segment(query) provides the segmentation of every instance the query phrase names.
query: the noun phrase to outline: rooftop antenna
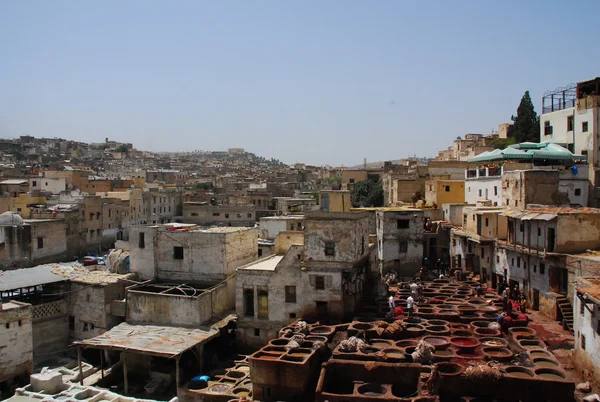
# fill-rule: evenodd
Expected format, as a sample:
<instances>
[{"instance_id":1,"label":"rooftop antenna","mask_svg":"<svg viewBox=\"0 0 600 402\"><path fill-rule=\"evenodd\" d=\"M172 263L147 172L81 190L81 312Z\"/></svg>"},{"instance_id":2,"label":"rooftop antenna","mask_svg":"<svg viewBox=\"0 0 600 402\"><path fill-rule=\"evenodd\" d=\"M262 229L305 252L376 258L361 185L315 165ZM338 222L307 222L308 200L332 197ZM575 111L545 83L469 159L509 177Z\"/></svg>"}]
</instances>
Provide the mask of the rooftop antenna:
<instances>
[{"instance_id":1,"label":"rooftop antenna","mask_svg":"<svg viewBox=\"0 0 600 402\"><path fill-rule=\"evenodd\" d=\"M365 171L367 168L367 158L364 158L363 167Z\"/></svg>"}]
</instances>

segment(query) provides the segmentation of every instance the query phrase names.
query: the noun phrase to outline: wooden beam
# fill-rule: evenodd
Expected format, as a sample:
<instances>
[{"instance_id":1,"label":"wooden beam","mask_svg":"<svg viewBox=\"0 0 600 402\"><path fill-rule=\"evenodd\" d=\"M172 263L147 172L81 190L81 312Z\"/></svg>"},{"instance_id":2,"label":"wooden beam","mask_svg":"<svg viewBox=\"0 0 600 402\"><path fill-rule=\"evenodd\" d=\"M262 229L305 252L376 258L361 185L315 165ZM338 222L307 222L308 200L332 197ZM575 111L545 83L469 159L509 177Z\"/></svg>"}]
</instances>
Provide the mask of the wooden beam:
<instances>
[{"instance_id":1,"label":"wooden beam","mask_svg":"<svg viewBox=\"0 0 600 402\"><path fill-rule=\"evenodd\" d=\"M176 362L176 391L178 390L180 383L180 371L179 364L180 356L182 355L178 355L175 360Z\"/></svg>"},{"instance_id":2,"label":"wooden beam","mask_svg":"<svg viewBox=\"0 0 600 402\"><path fill-rule=\"evenodd\" d=\"M102 349L100 349L100 364L101 374L101 378L104 379L104 368L103 370L104 364L104 350Z\"/></svg>"},{"instance_id":3,"label":"wooden beam","mask_svg":"<svg viewBox=\"0 0 600 402\"><path fill-rule=\"evenodd\" d=\"M128 382L127 363L127 356L126 352L122 352L123 367L124 383L124 391L126 395L127 395L129 391Z\"/></svg>"},{"instance_id":4,"label":"wooden beam","mask_svg":"<svg viewBox=\"0 0 600 402\"><path fill-rule=\"evenodd\" d=\"M83 380L82 361L82 356L81 347L78 346L77 350L78 362L79 371L80 379L80 384L83 385Z\"/></svg>"}]
</instances>

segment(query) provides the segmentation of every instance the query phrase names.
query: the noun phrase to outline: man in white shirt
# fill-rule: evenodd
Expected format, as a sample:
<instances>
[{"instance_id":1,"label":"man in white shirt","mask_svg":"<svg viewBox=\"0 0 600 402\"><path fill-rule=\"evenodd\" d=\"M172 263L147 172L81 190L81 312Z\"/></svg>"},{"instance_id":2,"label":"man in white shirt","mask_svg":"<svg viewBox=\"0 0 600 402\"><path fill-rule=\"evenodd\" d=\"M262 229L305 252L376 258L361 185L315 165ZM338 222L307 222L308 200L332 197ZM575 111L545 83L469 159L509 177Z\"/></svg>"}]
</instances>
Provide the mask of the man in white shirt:
<instances>
[{"instance_id":1,"label":"man in white shirt","mask_svg":"<svg viewBox=\"0 0 600 402\"><path fill-rule=\"evenodd\" d=\"M411 296L410 295L407 299L407 309L409 317L410 319L413 315L413 310L414 298Z\"/></svg>"},{"instance_id":2,"label":"man in white shirt","mask_svg":"<svg viewBox=\"0 0 600 402\"><path fill-rule=\"evenodd\" d=\"M418 294L418 285L413 281L411 281L410 288L411 292L411 296L415 299L417 298Z\"/></svg>"},{"instance_id":3,"label":"man in white shirt","mask_svg":"<svg viewBox=\"0 0 600 402\"><path fill-rule=\"evenodd\" d=\"M391 295L388 300L388 304L391 312L393 313L396 306L395 302L394 297L395 296Z\"/></svg>"}]
</instances>

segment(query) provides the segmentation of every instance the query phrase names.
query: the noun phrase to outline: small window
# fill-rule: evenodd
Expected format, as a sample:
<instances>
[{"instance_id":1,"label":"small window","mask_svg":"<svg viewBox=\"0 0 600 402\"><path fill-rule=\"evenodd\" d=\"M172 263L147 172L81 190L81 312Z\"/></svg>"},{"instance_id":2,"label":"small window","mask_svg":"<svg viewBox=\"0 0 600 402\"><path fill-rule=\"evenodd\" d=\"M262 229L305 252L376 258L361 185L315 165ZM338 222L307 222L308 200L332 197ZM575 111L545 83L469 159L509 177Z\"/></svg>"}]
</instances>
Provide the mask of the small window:
<instances>
[{"instance_id":1,"label":"small window","mask_svg":"<svg viewBox=\"0 0 600 402\"><path fill-rule=\"evenodd\" d=\"M587 122L582 122L582 132L588 132L589 127L588 126L588 122L586 121Z\"/></svg>"},{"instance_id":2,"label":"small window","mask_svg":"<svg viewBox=\"0 0 600 402\"><path fill-rule=\"evenodd\" d=\"M258 256L259 258L262 257L263 253L263 249L260 249L259 247L258 252Z\"/></svg>"},{"instance_id":3,"label":"small window","mask_svg":"<svg viewBox=\"0 0 600 402\"><path fill-rule=\"evenodd\" d=\"M316 276L315 281L315 288L318 290L324 290L325 288L325 280L324 276Z\"/></svg>"},{"instance_id":4,"label":"small window","mask_svg":"<svg viewBox=\"0 0 600 402\"><path fill-rule=\"evenodd\" d=\"M540 274L544 275L545 273L545 265L544 263L540 263Z\"/></svg>"},{"instance_id":5,"label":"small window","mask_svg":"<svg viewBox=\"0 0 600 402\"><path fill-rule=\"evenodd\" d=\"M355 179L351 179L353 178L349 179L349 183L352 183L350 184L355 183Z\"/></svg>"},{"instance_id":6,"label":"small window","mask_svg":"<svg viewBox=\"0 0 600 402\"><path fill-rule=\"evenodd\" d=\"M237 216L237 218L241 218L244 216L240 213L238 213Z\"/></svg>"},{"instance_id":7,"label":"small window","mask_svg":"<svg viewBox=\"0 0 600 402\"><path fill-rule=\"evenodd\" d=\"M541 228L538 227L537 231L537 235L540 236L541 236Z\"/></svg>"},{"instance_id":8,"label":"small window","mask_svg":"<svg viewBox=\"0 0 600 402\"><path fill-rule=\"evenodd\" d=\"M406 253L408 250L408 242L406 241L400 241L399 244L399 253Z\"/></svg>"},{"instance_id":9,"label":"small window","mask_svg":"<svg viewBox=\"0 0 600 402\"><path fill-rule=\"evenodd\" d=\"M523 262L523 267L526 271L527 267L527 264L524 260Z\"/></svg>"},{"instance_id":10,"label":"small window","mask_svg":"<svg viewBox=\"0 0 600 402\"><path fill-rule=\"evenodd\" d=\"M331 241L326 241L325 244L325 255L328 256L335 256L335 242Z\"/></svg>"},{"instance_id":11,"label":"small window","mask_svg":"<svg viewBox=\"0 0 600 402\"><path fill-rule=\"evenodd\" d=\"M10 328L10 323L7 322L5 325L5 328L8 329Z\"/></svg>"},{"instance_id":12,"label":"small window","mask_svg":"<svg viewBox=\"0 0 600 402\"><path fill-rule=\"evenodd\" d=\"M260 335L260 329L258 328L254 328L254 336L259 337Z\"/></svg>"},{"instance_id":13,"label":"small window","mask_svg":"<svg viewBox=\"0 0 600 402\"><path fill-rule=\"evenodd\" d=\"M519 257L517 257L517 267L520 268L521 262L521 258Z\"/></svg>"},{"instance_id":14,"label":"small window","mask_svg":"<svg viewBox=\"0 0 600 402\"><path fill-rule=\"evenodd\" d=\"M197 217L199 215L197 214L199 213L193 212L192 211L191 216Z\"/></svg>"},{"instance_id":15,"label":"small window","mask_svg":"<svg viewBox=\"0 0 600 402\"><path fill-rule=\"evenodd\" d=\"M537 271L537 265L535 264L533 264L533 272L536 273Z\"/></svg>"},{"instance_id":16,"label":"small window","mask_svg":"<svg viewBox=\"0 0 600 402\"><path fill-rule=\"evenodd\" d=\"M511 266L514 266L514 258L515 257L511 258Z\"/></svg>"},{"instance_id":17,"label":"small window","mask_svg":"<svg viewBox=\"0 0 600 402\"><path fill-rule=\"evenodd\" d=\"M482 195L482 189L478 189L480 190L478 191L480 198Z\"/></svg>"},{"instance_id":18,"label":"small window","mask_svg":"<svg viewBox=\"0 0 600 402\"><path fill-rule=\"evenodd\" d=\"M212 215L214 217L219 217L220 215L220 213L218 212L213 212Z\"/></svg>"},{"instance_id":19,"label":"small window","mask_svg":"<svg viewBox=\"0 0 600 402\"><path fill-rule=\"evenodd\" d=\"M87 323L83 323L83 332L87 332L88 330L88 325Z\"/></svg>"},{"instance_id":20,"label":"small window","mask_svg":"<svg viewBox=\"0 0 600 402\"><path fill-rule=\"evenodd\" d=\"M18 320L18 326L21 327L22 325L22 320Z\"/></svg>"},{"instance_id":21,"label":"small window","mask_svg":"<svg viewBox=\"0 0 600 402\"><path fill-rule=\"evenodd\" d=\"M250 213L248 213L247 216L247 218L252 218L252 214Z\"/></svg>"},{"instance_id":22,"label":"small window","mask_svg":"<svg viewBox=\"0 0 600 402\"><path fill-rule=\"evenodd\" d=\"M229 214L225 214L225 218L228 219L229 218Z\"/></svg>"},{"instance_id":23,"label":"small window","mask_svg":"<svg viewBox=\"0 0 600 402\"><path fill-rule=\"evenodd\" d=\"M140 249L144 249L145 247L145 233L140 231L138 241L138 246Z\"/></svg>"},{"instance_id":24,"label":"small window","mask_svg":"<svg viewBox=\"0 0 600 402\"><path fill-rule=\"evenodd\" d=\"M450 187L451 186L447 185L445 187L445 192L450 192Z\"/></svg>"},{"instance_id":25,"label":"small window","mask_svg":"<svg viewBox=\"0 0 600 402\"><path fill-rule=\"evenodd\" d=\"M580 313L583 317L585 313L585 303L580 299L579 298L580 308Z\"/></svg>"},{"instance_id":26,"label":"small window","mask_svg":"<svg viewBox=\"0 0 600 402\"><path fill-rule=\"evenodd\" d=\"M519 228L520 232L523 232L524 230L524 224L522 223L521 222Z\"/></svg>"},{"instance_id":27,"label":"small window","mask_svg":"<svg viewBox=\"0 0 600 402\"><path fill-rule=\"evenodd\" d=\"M184 248L180 246L177 246L173 247L173 259L176 260L183 260L184 258Z\"/></svg>"},{"instance_id":28,"label":"small window","mask_svg":"<svg viewBox=\"0 0 600 402\"><path fill-rule=\"evenodd\" d=\"M254 291L251 289L248 289L244 290L244 308L245 316L250 317L254 317Z\"/></svg>"},{"instance_id":29,"label":"small window","mask_svg":"<svg viewBox=\"0 0 600 402\"><path fill-rule=\"evenodd\" d=\"M482 247L481 250L481 258L485 258L485 248Z\"/></svg>"},{"instance_id":30,"label":"small window","mask_svg":"<svg viewBox=\"0 0 600 402\"><path fill-rule=\"evenodd\" d=\"M44 238L42 237L37 237L37 248L39 249L43 249L44 247Z\"/></svg>"},{"instance_id":31,"label":"small window","mask_svg":"<svg viewBox=\"0 0 600 402\"><path fill-rule=\"evenodd\" d=\"M74 331L75 329L75 320L74 316L69 316L69 330Z\"/></svg>"},{"instance_id":32,"label":"small window","mask_svg":"<svg viewBox=\"0 0 600 402\"><path fill-rule=\"evenodd\" d=\"M553 128L550 124L550 121L545 121L544 124L544 135L552 135L553 133Z\"/></svg>"},{"instance_id":33,"label":"small window","mask_svg":"<svg viewBox=\"0 0 600 402\"><path fill-rule=\"evenodd\" d=\"M497 186L494 186L494 195L497 196L498 194L498 190Z\"/></svg>"},{"instance_id":34,"label":"small window","mask_svg":"<svg viewBox=\"0 0 600 402\"><path fill-rule=\"evenodd\" d=\"M397 228L400 229L408 229L410 226L410 220L406 219L398 219L397 222Z\"/></svg>"},{"instance_id":35,"label":"small window","mask_svg":"<svg viewBox=\"0 0 600 402\"><path fill-rule=\"evenodd\" d=\"M581 189L578 188L574 190L574 195L576 196L580 196L581 194Z\"/></svg>"},{"instance_id":36,"label":"small window","mask_svg":"<svg viewBox=\"0 0 600 402\"><path fill-rule=\"evenodd\" d=\"M295 319L297 317L296 313L289 313L289 318L291 319Z\"/></svg>"},{"instance_id":37,"label":"small window","mask_svg":"<svg viewBox=\"0 0 600 402\"><path fill-rule=\"evenodd\" d=\"M285 286L285 302L288 303L296 303L296 286Z\"/></svg>"},{"instance_id":38,"label":"small window","mask_svg":"<svg viewBox=\"0 0 600 402\"><path fill-rule=\"evenodd\" d=\"M485 218L485 226L488 227L489 225L489 218Z\"/></svg>"},{"instance_id":39,"label":"small window","mask_svg":"<svg viewBox=\"0 0 600 402\"><path fill-rule=\"evenodd\" d=\"M32 181L32 186L35 187L37 186L37 182L36 181Z\"/></svg>"},{"instance_id":40,"label":"small window","mask_svg":"<svg viewBox=\"0 0 600 402\"><path fill-rule=\"evenodd\" d=\"M581 343L580 341L581 345L581 349L583 350L586 350L586 339L584 335L582 334L580 335Z\"/></svg>"},{"instance_id":41,"label":"small window","mask_svg":"<svg viewBox=\"0 0 600 402\"><path fill-rule=\"evenodd\" d=\"M499 256L496 256L496 262L499 263L500 261L500 260Z\"/></svg>"}]
</instances>

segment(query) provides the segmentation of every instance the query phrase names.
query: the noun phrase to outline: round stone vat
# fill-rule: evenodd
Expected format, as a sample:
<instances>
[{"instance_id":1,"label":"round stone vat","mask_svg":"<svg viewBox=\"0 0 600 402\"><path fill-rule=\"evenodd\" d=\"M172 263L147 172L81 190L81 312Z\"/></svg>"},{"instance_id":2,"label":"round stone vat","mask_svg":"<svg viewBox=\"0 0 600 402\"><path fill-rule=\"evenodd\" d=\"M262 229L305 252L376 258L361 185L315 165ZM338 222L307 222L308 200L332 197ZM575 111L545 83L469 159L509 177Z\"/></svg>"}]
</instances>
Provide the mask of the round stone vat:
<instances>
[{"instance_id":1,"label":"round stone vat","mask_svg":"<svg viewBox=\"0 0 600 402\"><path fill-rule=\"evenodd\" d=\"M440 336L424 336L423 340L428 343L435 347L435 349L442 349L447 348L450 344L448 338Z\"/></svg>"},{"instance_id":2,"label":"round stone vat","mask_svg":"<svg viewBox=\"0 0 600 402\"><path fill-rule=\"evenodd\" d=\"M398 341L395 343L396 347L400 348L415 347L417 346L418 342L417 340L410 340L406 339L408 340L402 340Z\"/></svg>"},{"instance_id":3,"label":"round stone vat","mask_svg":"<svg viewBox=\"0 0 600 402\"><path fill-rule=\"evenodd\" d=\"M399 383L392 385L392 393L395 397L400 398L407 398L413 395L417 392L417 382L412 383Z\"/></svg>"},{"instance_id":4,"label":"round stone vat","mask_svg":"<svg viewBox=\"0 0 600 402\"><path fill-rule=\"evenodd\" d=\"M470 298L468 302L469 304L478 306L479 307L483 307L485 306L490 307L492 306L487 306L487 302L485 300L478 298Z\"/></svg>"},{"instance_id":5,"label":"round stone vat","mask_svg":"<svg viewBox=\"0 0 600 402\"><path fill-rule=\"evenodd\" d=\"M513 353L508 348L500 347L482 347L482 352L486 358L497 361L510 361L513 357Z\"/></svg>"},{"instance_id":6,"label":"round stone vat","mask_svg":"<svg viewBox=\"0 0 600 402\"><path fill-rule=\"evenodd\" d=\"M374 339L370 341L370 343L371 345L378 348L385 348L395 346L394 342L392 340L382 339Z\"/></svg>"},{"instance_id":7,"label":"round stone vat","mask_svg":"<svg viewBox=\"0 0 600 402\"><path fill-rule=\"evenodd\" d=\"M400 361L404 361L406 358L405 354L403 349L399 348L387 348L389 349L384 349L382 350L386 355L388 359L393 360Z\"/></svg>"},{"instance_id":8,"label":"round stone vat","mask_svg":"<svg viewBox=\"0 0 600 402\"><path fill-rule=\"evenodd\" d=\"M329 339L325 336L321 336L309 335L310 336L306 336L305 339L306 341L317 342L327 342L328 340Z\"/></svg>"},{"instance_id":9,"label":"round stone vat","mask_svg":"<svg viewBox=\"0 0 600 402\"><path fill-rule=\"evenodd\" d=\"M445 326L428 326L424 329L426 333L432 335L449 335L450 331L449 327Z\"/></svg>"},{"instance_id":10,"label":"round stone vat","mask_svg":"<svg viewBox=\"0 0 600 402\"><path fill-rule=\"evenodd\" d=\"M522 348L527 349L545 349L545 345L541 340L534 338L530 339L525 339L518 341L519 344Z\"/></svg>"},{"instance_id":11,"label":"round stone vat","mask_svg":"<svg viewBox=\"0 0 600 402\"><path fill-rule=\"evenodd\" d=\"M270 341L269 343L274 346L284 346L288 344L289 340L289 339L282 338L278 338Z\"/></svg>"},{"instance_id":12,"label":"round stone vat","mask_svg":"<svg viewBox=\"0 0 600 402\"><path fill-rule=\"evenodd\" d=\"M519 366L508 366L504 368L505 374L505 375L510 377L530 379L534 377L535 373L531 370L527 368Z\"/></svg>"},{"instance_id":13,"label":"round stone vat","mask_svg":"<svg viewBox=\"0 0 600 402\"><path fill-rule=\"evenodd\" d=\"M230 391L231 387L232 386L224 384L218 383L211 386L207 389L208 392L213 393L218 393L222 394L227 393Z\"/></svg>"},{"instance_id":14,"label":"round stone vat","mask_svg":"<svg viewBox=\"0 0 600 402\"><path fill-rule=\"evenodd\" d=\"M447 349L439 349L441 350L436 350L434 353L434 360L437 361L449 361L456 357L456 356L453 350Z\"/></svg>"},{"instance_id":15,"label":"round stone vat","mask_svg":"<svg viewBox=\"0 0 600 402\"><path fill-rule=\"evenodd\" d=\"M490 328L474 328L474 333L478 336L493 337L497 337L501 336L501 331L496 329Z\"/></svg>"},{"instance_id":16,"label":"round stone vat","mask_svg":"<svg viewBox=\"0 0 600 402\"><path fill-rule=\"evenodd\" d=\"M249 389L242 387L237 387L232 390L232 393L239 397L248 397L251 391Z\"/></svg>"},{"instance_id":17,"label":"round stone vat","mask_svg":"<svg viewBox=\"0 0 600 402\"><path fill-rule=\"evenodd\" d=\"M464 371L465 370L464 366L460 365L456 363L448 362L442 362L437 365L439 375L444 376L456 376L461 375Z\"/></svg>"},{"instance_id":18,"label":"round stone vat","mask_svg":"<svg viewBox=\"0 0 600 402\"><path fill-rule=\"evenodd\" d=\"M475 338L469 337L454 337L450 338L450 343L454 346L460 350L466 351L473 350L479 346L480 346L480 342Z\"/></svg>"},{"instance_id":19,"label":"round stone vat","mask_svg":"<svg viewBox=\"0 0 600 402\"><path fill-rule=\"evenodd\" d=\"M534 336L536 335L536 331L533 329L526 327L513 327L508 329L508 333L514 336L520 335L527 334Z\"/></svg>"},{"instance_id":20,"label":"round stone vat","mask_svg":"<svg viewBox=\"0 0 600 402\"><path fill-rule=\"evenodd\" d=\"M566 375L563 371L555 369L549 368L538 368L534 370L535 374L542 379L546 380L555 381L562 381L566 379Z\"/></svg>"},{"instance_id":21,"label":"round stone vat","mask_svg":"<svg viewBox=\"0 0 600 402\"><path fill-rule=\"evenodd\" d=\"M456 353L456 357L460 359L471 360L482 360L483 358L482 354L477 353L477 349L475 350L458 350Z\"/></svg>"},{"instance_id":22,"label":"round stone vat","mask_svg":"<svg viewBox=\"0 0 600 402\"><path fill-rule=\"evenodd\" d=\"M387 392L387 390L383 385L374 383L369 383L361 385L360 385L357 390L358 393L362 395L368 396L379 397L385 395Z\"/></svg>"},{"instance_id":23,"label":"round stone vat","mask_svg":"<svg viewBox=\"0 0 600 402\"><path fill-rule=\"evenodd\" d=\"M228 372L227 370L226 376L228 377L237 379L242 378L246 376L246 373L241 371L233 370L229 370Z\"/></svg>"},{"instance_id":24,"label":"round stone vat","mask_svg":"<svg viewBox=\"0 0 600 402\"><path fill-rule=\"evenodd\" d=\"M328 335L326 336L333 334L335 330L336 329L328 326L319 326L311 328L310 333L316 335Z\"/></svg>"},{"instance_id":25,"label":"round stone vat","mask_svg":"<svg viewBox=\"0 0 600 402\"><path fill-rule=\"evenodd\" d=\"M489 321L477 320L479 321L475 321L471 322L471 326L473 329L480 328L488 328L488 326L490 323Z\"/></svg>"},{"instance_id":26,"label":"round stone vat","mask_svg":"<svg viewBox=\"0 0 600 402\"><path fill-rule=\"evenodd\" d=\"M508 340L505 339L500 337L482 337L479 339L483 347L502 347L506 348L510 345L509 344Z\"/></svg>"},{"instance_id":27,"label":"round stone vat","mask_svg":"<svg viewBox=\"0 0 600 402\"><path fill-rule=\"evenodd\" d=\"M431 319L427 321L428 326L429 325L438 326L446 326L450 323L448 321L444 320L435 319Z\"/></svg>"},{"instance_id":28,"label":"round stone vat","mask_svg":"<svg viewBox=\"0 0 600 402\"><path fill-rule=\"evenodd\" d=\"M350 329L361 330L370 330L374 329L374 325L368 323L364 323L358 322L360 323L352 323L350 327L352 328Z\"/></svg>"},{"instance_id":29,"label":"round stone vat","mask_svg":"<svg viewBox=\"0 0 600 402\"><path fill-rule=\"evenodd\" d=\"M559 369L560 367L559 363L556 361L552 359L543 357L536 357L538 358L533 358L532 360L536 368L542 368Z\"/></svg>"},{"instance_id":30,"label":"round stone vat","mask_svg":"<svg viewBox=\"0 0 600 402\"><path fill-rule=\"evenodd\" d=\"M473 337L474 335L474 333L472 331L464 329L456 329L452 331L452 336L457 337Z\"/></svg>"},{"instance_id":31,"label":"round stone vat","mask_svg":"<svg viewBox=\"0 0 600 402\"><path fill-rule=\"evenodd\" d=\"M554 359L554 355L550 352L546 350L540 349L536 349L528 351L528 353L531 359L540 358L549 358Z\"/></svg>"}]
</instances>

